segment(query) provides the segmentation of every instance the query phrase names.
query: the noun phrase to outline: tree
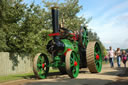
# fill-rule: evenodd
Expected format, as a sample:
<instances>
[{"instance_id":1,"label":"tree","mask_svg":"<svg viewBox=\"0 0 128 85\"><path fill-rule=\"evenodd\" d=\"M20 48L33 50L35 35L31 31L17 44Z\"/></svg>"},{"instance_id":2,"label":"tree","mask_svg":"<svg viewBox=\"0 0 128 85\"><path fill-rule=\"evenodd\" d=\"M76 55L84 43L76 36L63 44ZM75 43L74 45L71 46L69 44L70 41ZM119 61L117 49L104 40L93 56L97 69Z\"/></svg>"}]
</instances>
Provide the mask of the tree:
<instances>
[{"instance_id":1,"label":"tree","mask_svg":"<svg viewBox=\"0 0 128 85\"><path fill-rule=\"evenodd\" d=\"M79 13L82 8L83 7L78 4L79 0L65 0L65 2L61 3L57 3L60 1L58 0L58 2L51 2L48 0L43 0L44 6L46 10L47 8L47 12L50 16L51 14L51 7L55 6L59 7L59 20L60 24L63 18L64 20L64 27L71 30L78 30L80 28L81 24L84 24L85 26L86 20L86 19L82 17L78 17L77 14L78 13ZM47 18L46 22L50 21L50 22L46 24L50 24L48 25L52 26L51 23L51 16L48 17L47 15L48 20ZM49 27L51 28L53 27Z\"/></svg>"},{"instance_id":2,"label":"tree","mask_svg":"<svg viewBox=\"0 0 128 85\"><path fill-rule=\"evenodd\" d=\"M126 50L127 54L128 52L128 47Z\"/></svg>"},{"instance_id":3,"label":"tree","mask_svg":"<svg viewBox=\"0 0 128 85\"><path fill-rule=\"evenodd\" d=\"M66 2L62 3L57 3L45 1L43 1L44 5L44 8L40 8L40 6L36 5L35 6L33 2L30 6L29 4L29 6L23 3L22 2L21 4L22 0L1 0L0 7L0 12L1 16L0 21L0 31L2 35L0 35L0 40L1 38L0 44L2 44L0 48L1 51L6 51L14 53L19 53L17 54L24 53L35 54L35 53L40 52L45 48L41 48L44 47L43 43L44 39L48 40L48 38L44 38L42 39L43 36L48 37L44 35L48 33L43 34L43 29L52 29L51 6L55 5L59 6L60 14L59 18L61 22L61 17L63 16L65 20L65 27L66 27L73 30L79 28L81 24L84 24L85 19L83 18L77 17L76 15L80 10L83 7L78 5L78 0L66 0Z\"/></svg>"},{"instance_id":4,"label":"tree","mask_svg":"<svg viewBox=\"0 0 128 85\"><path fill-rule=\"evenodd\" d=\"M89 41L100 41L98 36L96 32L92 32L92 30L90 30L88 31Z\"/></svg>"},{"instance_id":5,"label":"tree","mask_svg":"<svg viewBox=\"0 0 128 85\"><path fill-rule=\"evenodd\" d=\"M61 3L55 2L51 2L48 0L43 0L44 8L39 7L41 6L36 5L35 6L33 2L31 5L27 5L23 3L22 4L22 0L1 0L0 3L0 33L3 35L0 35L0 40L1 38L0 45L0 51L6 51L14 53L23 54L33 54L33 55L39 52L46 52L45 50L45 46L49 39L50 39L47 35L52 31L45 31L45 33L43 32L45 28L46 29L52 29L51 7L54 6L58 6L59 8L59 23L61 23L63 17L65 22L64 23L64 27L71 30L77 30L79 29L81 25L85 25L88 23L84 17L79 17L78 18L77 13L79 13L82 8L83 7L78 4L79 0L65 0L65 2ZM99 38L96 33L89 31L89 38L91 42L93 40L100 41Z\"/></svg>"},{"instance_id":6,"label":"tree","mask_svg":"<svg viewBox=\"0 0 128 85\"><path fill-rule=\"evenodd\" d=\"M16 55L19 55L24 58L26 54L27 54L29 58L30 58L38 52L45 52L45 46L47 42L50 38L47 37L47 35L51 32L49 31L45 31L45 34L43 30L45 26L45 17L44 15L46 14L44 9L40 8L41 7L33 4L33 3L29 6L23 3L22 4L22 0L0 0L0 51L5 51L10 53L10 60L12 60L13 66L13 70L15 65L16 67L18 64L18 56Z\"/></svg>"},{"instance_id":7,"label":"tree","mask_svg":"<svg viewBox=\"0 0 128 85\"><path fill-rule=\"evenodd\" d=\"M23 54L24 53L34 54L38 52L42 51L43 44L42 43L44 40L41 38L46 35L44 35L42 30L45 28L45 17L46 13L45 10L40 8L40 6L37 6L32 3L30 6L25 5L27 4L22 3L21 4L22 0L1 0L0 3L0 16L1 14L0 23L0 33L3 35L0 35L0 40L1 38L0 45L0 51L7 51L13 53ZM47 39L46 37L45 39Z\"/></svg>"},{"instance_id":8,"label":"tree","mask_svg":"<svg viewBox=\"0 0 128 85\"><path fill-rule=\"evenodd\" d=\"M17 1L7 0L1 0L0 3L0 32L2 35L0 36L1 42L0 40L1 45L0 50L3 51L11 51L11 50L8 45L9 40L11 35L17 33L15 32L19 29L19 25L17 24L20 20L21 19L24 12L24 5L25 7L24 3L23 5L20 4L21 0L19 0L16 2Z\"/></svg>"}]
</instances>

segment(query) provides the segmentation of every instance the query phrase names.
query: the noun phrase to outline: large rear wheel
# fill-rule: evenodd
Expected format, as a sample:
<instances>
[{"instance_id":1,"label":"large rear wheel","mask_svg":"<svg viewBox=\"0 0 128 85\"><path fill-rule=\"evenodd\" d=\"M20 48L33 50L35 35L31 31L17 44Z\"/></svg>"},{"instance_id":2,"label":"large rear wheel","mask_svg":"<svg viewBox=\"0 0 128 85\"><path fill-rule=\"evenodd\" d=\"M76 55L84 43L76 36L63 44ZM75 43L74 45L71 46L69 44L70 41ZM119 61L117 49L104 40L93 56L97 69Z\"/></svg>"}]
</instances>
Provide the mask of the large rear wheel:
<instances>
[{"instance_id":1,"label":"large rear wheel","mask_svg":"<svg viewBox=\"0 0 128 85\"><path fill-rule=\"evenodd\" d=\"M67 52L66 55L65 59L66 61L65 60L66 67L66 71L71 78L76 78L78 76L79 72L79 62L77 56L74 51L71 50Z\"/></svg>"},{"instance_id":2,"label":"large rear wheel","mask_svg":"<svg viewBox=\"0 0 128 85\"><path fill-rule=\"evenodd\" d=\"M89 42L87 46L86 53L86 55L87 65L91 73L97 73L101 71L102 65L102 59L101 50L99 44L96 42Z\"/></svg>"},{"instance_id":3,"label":"large rear wheel","mask_svg":"<svg viewBox=\"0 0 128 85\"><path fill-rule=\"evenodd\" d=\"M46 78L49 71L49 64L48 57L44 54L37 54L34 59L33 65L33 69L34 73L35 74L37 78L42 79Z\"/></svg>"}]
</instances>

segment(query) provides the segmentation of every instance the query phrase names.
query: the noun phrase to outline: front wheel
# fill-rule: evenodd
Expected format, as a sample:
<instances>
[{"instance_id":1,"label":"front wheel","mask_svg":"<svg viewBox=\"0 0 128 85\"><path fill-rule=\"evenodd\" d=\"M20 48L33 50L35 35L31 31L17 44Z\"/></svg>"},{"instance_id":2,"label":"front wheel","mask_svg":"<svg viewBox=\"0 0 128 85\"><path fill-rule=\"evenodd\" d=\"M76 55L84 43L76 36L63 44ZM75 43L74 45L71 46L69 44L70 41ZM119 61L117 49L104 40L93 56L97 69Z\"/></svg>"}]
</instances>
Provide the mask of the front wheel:
<instances>
[{"instance_id":1,"label":"front wheel","mask_svg":"<svg viewBox=\"0 0 128 85\"><path fill-rule=\"evenodd\" d=\"M74 51L70 50L72 51L68 51L66 54L65 61L66 67L66 71L71 78L76 78L78 76L79 72L79 62L77 56Z\"/></svg>"},{"instance_id":2,"label":"front wheel","mask_svg":"<svg viewBox=\"0 0 128 85\"><path fill-rule=\"evenodd\" d=\"M33 69L34 73L35 74L37 78L42 79L46 78L49 71L49 64L48 57L44 54L37 54L34 59L33 65Z\"/></svg>"}]
</instances>

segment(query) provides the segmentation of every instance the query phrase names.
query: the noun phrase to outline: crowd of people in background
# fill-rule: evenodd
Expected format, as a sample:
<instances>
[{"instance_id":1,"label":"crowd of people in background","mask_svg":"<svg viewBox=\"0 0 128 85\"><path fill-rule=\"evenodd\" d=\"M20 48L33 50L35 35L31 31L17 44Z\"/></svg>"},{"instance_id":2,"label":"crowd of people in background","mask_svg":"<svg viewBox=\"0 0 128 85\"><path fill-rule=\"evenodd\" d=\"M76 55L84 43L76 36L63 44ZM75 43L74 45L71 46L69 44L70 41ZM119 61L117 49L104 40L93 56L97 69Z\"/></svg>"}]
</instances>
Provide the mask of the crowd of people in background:
<instances>
[{"instance_id":1,"label":"crowd of people in background","mask_svg":"<svg viewBox=\"0 0 128 85\"><path fill-rule=\"evenodd\" d=\"M108 55L104 57L105 62L107 62L109 59L110 65L110 67L113 68L114 66L114 59L118 60L117 61L117 66L120 67L121 67L121 62L123 62L124 66L125 67L126 67L126 63L128 59L128 52L127 54L125 50L122 50L121 52L120 48L116 48L118 49L115 51L113 50L111 46L110 45L109 50L107 54Z\"/></svg>"}]
</instances>

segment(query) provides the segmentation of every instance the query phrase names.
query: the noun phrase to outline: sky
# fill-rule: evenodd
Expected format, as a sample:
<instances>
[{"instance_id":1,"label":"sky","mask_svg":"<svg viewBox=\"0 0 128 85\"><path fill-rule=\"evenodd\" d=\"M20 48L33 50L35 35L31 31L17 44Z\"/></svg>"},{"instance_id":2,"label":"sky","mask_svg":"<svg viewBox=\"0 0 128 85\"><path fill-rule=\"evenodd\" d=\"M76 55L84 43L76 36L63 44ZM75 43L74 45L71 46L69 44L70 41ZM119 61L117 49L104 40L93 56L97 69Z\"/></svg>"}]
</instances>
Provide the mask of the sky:
<instances>
[{"instance_id":1,"label":"sky","mask_svg":"<svg viewBox=\"0 0 128 85\"><path fill-rule=\"evenodd\" d=\"M84 16L86 18L92 17L92 21L90 22L88 26L92 29L92 31L96 32L100 38L100 39L105 46L106 48L110 48L108 47L111 46L115 49L119 47L120 48L128 48L128 0L80 0L79 4L83 6L83 10L79 13L79 16Z\"/></svg>"},{"instance_id":2,"label":"sky","mask_svg":"<svg viewBox=\"0 0 128 85\"><path fill-rule=\"evenodd\" d=\"M112 49L121 48L123 49L128 48L128 0L79 0L79 5L82 5L83 7L83 9L76 15L78 16L82 16L86 18L87 19L91 17L92 17L92 19L88 25L89 29L92 29L92 31L97 33L101 41L107 49L111 46L114 48ZM28 0L24 0L24 2L29 4L33 1L34 1L35 4L38 4L42 6L41 0ZM50 0L53 1L58 1L56 0Z\"/></svg>"}]
</instances>

